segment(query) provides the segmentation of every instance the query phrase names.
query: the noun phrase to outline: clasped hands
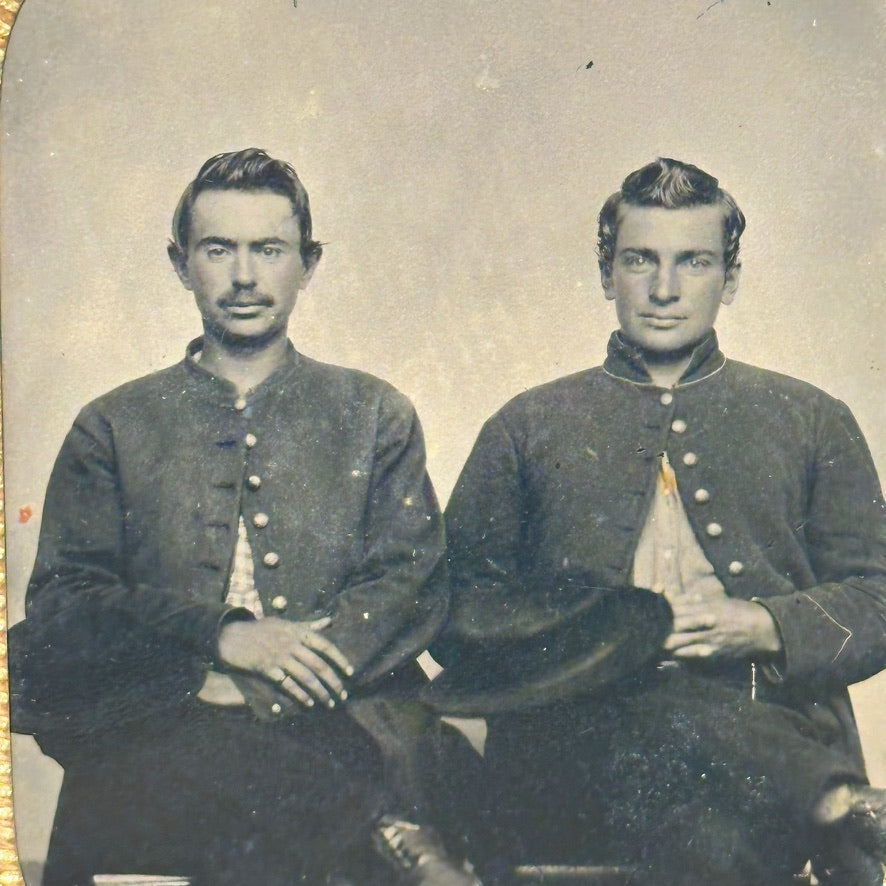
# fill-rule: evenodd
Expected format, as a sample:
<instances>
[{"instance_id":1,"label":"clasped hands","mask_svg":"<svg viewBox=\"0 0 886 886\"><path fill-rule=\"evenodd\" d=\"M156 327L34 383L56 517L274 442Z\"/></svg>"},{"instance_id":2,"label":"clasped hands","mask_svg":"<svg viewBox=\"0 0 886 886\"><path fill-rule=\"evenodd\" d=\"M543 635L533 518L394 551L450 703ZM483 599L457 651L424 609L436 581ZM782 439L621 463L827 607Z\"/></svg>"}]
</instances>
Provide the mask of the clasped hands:
<instances>
[{"instance_id":1,"label":"clasped hands","mask_svg":"<svg viewBox=\"0 0 886 886\"><path fill-rule=\"evenodd\" d=\"M780 634L773 618L767 609L758 603L728 597L700 602L687 594L670 601L674 619L672 632L666 640L663 647L674 659L693 660L716 659L737 660L741 659L768 658L781 652L782 644Z\"/></svg>"},{"instance_id":2,"label":"clasped hands","mask_svg":"<svg viewBox=\"0 0 886 886\"><path fill-rule=\"evenodd\" d=\"M228 621L221 629L218 642L220 662L230 668L264 678L305 707L312 707L318 702L330 708L349 697L342 679L353 675L354 670L347 658L333 642L323 636L322 632L332 621L327 617L308 622L297 622L275 617L254 620Z\"/></svg>"}]
</instances>

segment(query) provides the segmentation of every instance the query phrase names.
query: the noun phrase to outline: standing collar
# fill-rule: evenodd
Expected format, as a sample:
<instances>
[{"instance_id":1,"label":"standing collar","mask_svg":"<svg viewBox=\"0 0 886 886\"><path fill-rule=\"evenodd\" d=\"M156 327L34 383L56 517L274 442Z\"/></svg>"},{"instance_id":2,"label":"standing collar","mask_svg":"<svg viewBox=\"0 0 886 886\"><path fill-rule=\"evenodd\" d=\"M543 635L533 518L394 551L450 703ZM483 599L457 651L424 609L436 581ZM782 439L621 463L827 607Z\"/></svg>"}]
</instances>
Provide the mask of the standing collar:
<instances>
[{"instance_id":1,"label":"standing collar","mask_svg":"<svg viewBox=\"0 0 886 886\"><path fill-rule=\"evenodd\" d=\"M229 381L209 371L197 361L204 345L202 336L191 341L187 346L185 358L181 364L194 380L207 386L215 391L219 397L219 403L233 402L237 396L235 386ZM266 393L279 388L299 364L300 358L291 341L288 341L283 364L262 382L245 395L246 400L253 402L263 397Z\"/></svg>"},{"instance_id":2,"label":"standing collar","mask_svg":"<svg viewBox=\"0 0 886 886\"><path fill-rule=\"evenodd\" d=\"M641 350L638 346L623 336L620 330L612 333L608 345L608 353L603 365L604 370L612 376L639 384L653 384ZM716 334L713 330L694 346L689 364L677 384L683 385L698 381L711 375L721 369L725 362L725 357L719 348Z\"/></svg>"}]
</instances>

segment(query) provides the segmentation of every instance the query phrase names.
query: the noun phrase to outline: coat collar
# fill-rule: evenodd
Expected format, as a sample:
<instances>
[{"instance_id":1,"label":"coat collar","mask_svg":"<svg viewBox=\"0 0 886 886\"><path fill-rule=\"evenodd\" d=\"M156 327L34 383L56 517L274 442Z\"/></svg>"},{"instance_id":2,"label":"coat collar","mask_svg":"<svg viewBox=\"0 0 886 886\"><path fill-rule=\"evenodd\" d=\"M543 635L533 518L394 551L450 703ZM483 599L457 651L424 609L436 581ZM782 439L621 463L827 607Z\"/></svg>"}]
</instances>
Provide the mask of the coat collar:
<instances>
[{"instance_id":1,"label":"coat collar","mask_svg":"<svg viewBox=\"0 0 886 886\"><path fill-rule=\"evenodd\" d=\"M653 385L640 348L625 337L620 331L612 332L608 345L608 353L603 365L604 370L612 376L638 384ZM721 369L725 362L725 357L719 348L716 334L713 330L696 344L692 351L691 359L677 386L685 385L706 378Z\"/></svg>"},{"instance_id":2,"label":"coat collar","mask_svg":"<svg viewBox=\"0 0 886 886\"><path fill-rule=\"evenodd\" d=\"M251 403L256 402L274 391L282 389L300 363L300 356L290 340L288 343L283 365L257 386L246 394L244 398L238 398L235 386L227 380L215 375L199 364L198 358L203 346L203 337L198 337L188 344L185 357L181 364L196 388L201 390L206 397L220 405L235 406L241 399Z\"/></svg>"}]
</instances>

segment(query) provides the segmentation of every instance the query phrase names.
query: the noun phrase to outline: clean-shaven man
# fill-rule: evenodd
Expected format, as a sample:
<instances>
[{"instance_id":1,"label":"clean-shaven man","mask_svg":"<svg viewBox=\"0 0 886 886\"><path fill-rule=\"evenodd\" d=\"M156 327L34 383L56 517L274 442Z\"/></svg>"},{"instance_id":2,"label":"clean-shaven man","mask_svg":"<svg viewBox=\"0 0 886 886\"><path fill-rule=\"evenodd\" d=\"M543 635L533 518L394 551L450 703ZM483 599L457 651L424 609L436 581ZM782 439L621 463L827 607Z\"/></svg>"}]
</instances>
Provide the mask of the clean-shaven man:
<instances>
[{"instance_id":1,"label":"clean-shaven man","mask_svg":"<svg viewBox=\"0 0 886 886\"><path fill-rule=\"evenodd\" d=\"M719 310L737 295L744 215L714 177L689 164L662 158L630 174L600 213L598 249L603 288L619 319L603 365L521 393L485 424L446 509L452 600L449 627L431 652L449 667L458 708L471 686L458 687L458 670L488 682L472 713L487 713L486 765L490 792L480 810L494 839L487 860L491 878L518 861L605 862L635 865L646 883L785 885L813 858L819 879L836 884L880 884L886 813L884 793L868 786L847 687L886 666L886 531L880 486L861 432L846 406L806 383L729 359L719 349L714 327ZM582 601L604 593L615 608L639 605L650 590L666 600L671 622L648 654L619 638L608 638ZM558 616L586 631L585 655L598 659L581 664L581 636L571 636L568 656L552 629ZM606 663L615 641L645 664L620 674ZM500 671L499 692L484 673ZM534 692L514 691L531 679Z\"/></svg>"}]
</instances>

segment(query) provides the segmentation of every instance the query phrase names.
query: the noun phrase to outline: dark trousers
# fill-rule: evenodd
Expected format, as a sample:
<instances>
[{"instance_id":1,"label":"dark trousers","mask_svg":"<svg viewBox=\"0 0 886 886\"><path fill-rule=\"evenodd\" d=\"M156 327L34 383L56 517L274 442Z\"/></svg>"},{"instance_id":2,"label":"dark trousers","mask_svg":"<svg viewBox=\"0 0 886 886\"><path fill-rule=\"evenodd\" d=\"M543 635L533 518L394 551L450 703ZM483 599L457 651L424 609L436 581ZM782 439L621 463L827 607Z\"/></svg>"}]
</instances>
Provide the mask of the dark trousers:
<instances>
[{"instance_id":1,"label":"dark trousers","mask_svg":"<svg viewBox=\"0 0 886 886\"><path fill-rule=\"evenodd\" d=\"M200 886L322 884L333 870L355 874L357 883L391 883L389 871L381 869L371 849L371 826L386 804L382 758L373 740L343 711L312 710L288 722L260 723L247 710L219 708L191 700L159 721L143 723L109 741L100 738L67 767L55 819L44 880L45 886L88 886L94 873L188 874Z\"/></svg>"},{"instance_id":2,"label":"dark trousers","mask_svg":"<svg viewBox=\"0 0 886 886\"><path fill-rule=\"evenodd\" d=\"M810 810L825 789L842 782L865 782L863 769L840 750L839 737L796 710L775 701L751 698L749 673L707 675L680 668L665 670L650 669L644 676L614 685L606 695L523 714L490 719L487 743L485 798L476 807L474 825L490 850L485 860L488 878L507 880L505 872L516 862L632 864L640 870L639 883L653 882L662 886L708 886L713 883L740 886L772 886L789 882L825 839L810 823ZM844 886L868 886L868 880L848 880Z\"/></svg>"}]
</instances>

